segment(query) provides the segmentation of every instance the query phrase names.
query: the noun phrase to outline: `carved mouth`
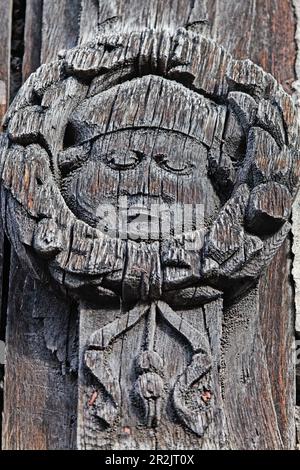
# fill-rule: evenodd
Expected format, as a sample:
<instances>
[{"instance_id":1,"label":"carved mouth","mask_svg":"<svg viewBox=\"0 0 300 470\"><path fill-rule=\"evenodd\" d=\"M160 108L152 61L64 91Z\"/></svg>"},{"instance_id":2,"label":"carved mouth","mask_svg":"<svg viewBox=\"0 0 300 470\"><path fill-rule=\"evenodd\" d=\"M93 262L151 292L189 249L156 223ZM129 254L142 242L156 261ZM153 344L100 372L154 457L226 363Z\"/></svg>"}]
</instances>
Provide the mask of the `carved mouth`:
<instances>
[{"instance_id":1,"label":"carved mouth","mask_svg":"<svg viewBox=\"0 0 300 470\"><path fill-rule=\"evenodd\" d=\"M134 241L158 241L161 237L161 227L162 221L161 222L162 213L154 214L151 209L144 206L138 206L134 205L128 209L127 215L126 234L128 239Z\"/></svg>"}]
</instances>

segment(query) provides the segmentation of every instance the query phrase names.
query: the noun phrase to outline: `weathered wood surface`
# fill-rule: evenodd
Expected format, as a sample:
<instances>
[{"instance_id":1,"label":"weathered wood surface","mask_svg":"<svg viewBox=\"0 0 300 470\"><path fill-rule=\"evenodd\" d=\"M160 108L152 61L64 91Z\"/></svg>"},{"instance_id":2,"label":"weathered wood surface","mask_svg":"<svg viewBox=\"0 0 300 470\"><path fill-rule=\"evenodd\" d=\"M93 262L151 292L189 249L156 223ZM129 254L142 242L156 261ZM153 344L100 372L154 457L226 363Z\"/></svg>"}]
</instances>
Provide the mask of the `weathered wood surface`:
<instances>
[{"instance_id":1,"label":"weathered wood surface","mask_svg":"<svg viewBox=\"0 0 300 470\"><path fill-rule=\"evenodd\" d=\"M23 81L26 81L29 76L37 69L40 64L41 48L42 22L43 0L26 0L25 24L24 31L24 51L22 67L22 75Z\"/></svg>"},{"instance_id":2,"label":"weathered wood surface","mask_svg":"<svg viewBox=\"0 0 300 470\"><path fill-rule=\"evenodd\" d=\"M0 18L0 41L1 45L0 52L0 123L0 133L2 130L2 120L9 104L10 88L10 69L11 31L12 9L12 0L2 1L2 9L3 11ZM1 221L0 223L0 306L0 341L5 341L6 311L5 293L3 293L4 264L4 258L7 262L7 266L9 266L9 260L10 256L9 249L7 251L7 245L9 248L9 244L5 245L5 237ZM4 365L0 363L0 428L2 423L3 397L4 375Z\"/></svg>"},{"instance_id":3,"label":"weathered wood surface","mask_svg":"<svg viewBox=\"0 0 300 470\"><path fill-rule=\"evenodd\" d=\"M79 31L78 24L80 12L80 0L63 0L59 1L56 0L52 1L43 1L42 31L41 48L40 62L43 63L56 59L60 50L69 48L76 45Z\"/></svg>"},{"instance_id":4,"label":"weathered wood surface","mask_svg":"<svg viewBox=\"0 0 300 470\"><path fill-rule=\"evenodd\" d=\"M248 58L260 65L268 72L272 73L290 94L293 90L293 83L296 79L295 72L296 51L295 34L296 27L293 2L287 0L253 1L246 1L240 0L231 2L230 9L227 0L213 1L209 2L208 10L212 26L212 36L238 58ZM266 355L274 398L275 407L284 444L288 443L293 436L294 430L289 424L294 414L295 395L294 388L294 362L293 357L294 319L292 313L294 309L294 298L290 281L291 265L288 259L291 251L291 243L288 239L274 259L260 283L259 302L262 319L261 324L261 330L266 346Z\"/></svg>"},{"instance_id":5,"label":"weathered wood surface","mask_svg":"<svg viewBox=\"0 0 300 470\"><path fill-rule=\"evenodd\" d=\"M300 349L300 296L299 292L300 284L300 273L299 264L300 242L298 237L300 222L300 196L299 192L294 205L292 216L292 226L293 242L292 246L293 258L292 272L294 283L296 328L296 360L296 404L297 402L296 411L296 430L298 449L300 448L300 423L299 419L300 415L300 363L299 359ZM299 0L293 0L294 11L296 22L295 40L297 49L297 54L295 66L296 80L293 85L297 105L299 108L300 100L300 52L299 48L300 40L300 4Z\"/></svg>"},{"instance_id":6,"label":"weathered wood surface","mask_svg":"<svg viewBox=\"0 0 300 470\"><path fill-rule=\"evenodd\" d=\"M5 378L5 418L3 430L3 448L16 450L29 449L68 449L73 447L76 436L76 408L73 404L77 401L76 384L76 367L77 345L72 343L72 335L76 344L76 318L69 305L58 299L43 286L36 284L26 273L14 259L12 264L10 281L12 286L10 290L8 315L7 340L7 362L9 370Z\"/></svg>"},{"instance_id":7,"label":"weathered wood surface","mask_svg":"<svg viewBox=\"0 0 300 470\"><path fill-rule=\"evenodd\" d=\"M132 0L125 2L118 0L96 2L92 0L82 0L81 20L80 27L80 38L82 43L92 40L99 29L103 32L115 31L119 32L138 31L145 29L145 28L161 30L166 28L172 31L179 27L185 27L202 31L206 31L207 23L207 13L206 0L168 0L164 2L160 0L146 0L142 2L138 0Z\"/></svg>"},{"instance_id":8,"label":"weathered wood surface","mask_svg":"<svg viewBox=\"0 0 300 470\"><path fill-rule=\"evenodd\" d=\"M7 354L9 363L15 365L6 369L5 398L5 417L2 437L3 447L7 449L68 449L76 447L77 365L77 351L75 342L77 341L77 316L76 309L49 290L39 286L32 281L13 255L12 261L7 329ZM49 7L59 9L63 2L44 2L45 10L42 19L43 2L39 0L27 0L26 7L24 42L24 55L21 70L24 80L41 64L41 49L43 41L43 61L47 61L47 42L51 43L53 49L48 49L49 54L53 52L75 44L78 31L72 36L70 29L64 27L61 35L57 29L57 21L62 18L63 24L67 24L70 18L66 8L60 11L61 15L53 16L49 13ZM21 384L17 389L16 383Z\"/></svg>"},{"instance_id":9,"label":"weathered wood surface","mask_svg":"<svg viewBox=\"0 0 300 470\"><path fill-rule=\"evenodd\" d=\"M0 78L0 115L1 121L6 111L9 101L9 97L10 91L9 87L10 79L10 49L11 41L10 43L11 33L12 5L13 2L11 0L7 0L2 3L1 28L1 42L0 61L1 65Z\"/></svg>"},{"instance_id":10,"label":"weathered wood surface","mask_svg":"<svg viewBox=\"0 0 300 470\"><path fill-rule=\"evenodd\" d=\"M247 2L240 0L229 2L225 0L208 0L209 19L212 25L212 37L220 43L236 57L242 59L250 59L261 66L275 77L287 91L292 91L292 86L295 79L295 59L296 55L295 32L295 22L293 2L288 0L247 0Z\"/></svg>"},{"instance_id":11,"label":"weathered wood surface","mask_svg":"<svg viewBox=\"0 0 300 470\"><path fill-rule=\"evenodd\" d=\"M111 346L114 351L89 350L85 352L86 346L94 332L104 334L103 324L110 326L113 318L120 318L119 309L108 308L99 312L83 305L81 309L81 358L85 360L80 369L78 447L86 449L104 448L123 449L180 449L195 448L220 449L225 445L226 429L218 373L222 316L222 300L217 300L202 308L172 312L165 302L150 306L137 306L130 314L139 314L143 317L131 332L129 326L125 337ZM196 385L199 374L204 373L206 369L196 370L200 354L196 354L188 372L178 380L178 371L188 370L190 352L185 338L192 340L191 349L199 350L199 344L202 352L205 344L210 353L210 342L214 359L211 379L204 380L200 389ZM194 412L183 404L180 388L185 380L195 381L194 390L192 399L203 412L200 420L196 408ZM155 342L151 343L151 315L159 316L153 324ZM106 400L105 394L108 390L113 399L112 403ZM203 323L207 325L207 330L203 338ZM173 403L167 396L171 395L174 386ZM144 344L146 331L148 335L146 348ZM187 433L183 423L193 432ZM98 382L103 383L103 389L99 390ZM98 338L93 335L94 341L98 345ZM113 377L117 377L116 383L111 382ZM179 322L177 328L174 328L178 317ZM92 375L85 372L87 366ZM194 343L191 337L194 328ZM206 366L211 367L208 360Z\"/></svg>"},{"instance_id":12,"label":"weathered wood surface","mask_svg":"<svg viewBox=\"0 0 300 470\"><path fill-rule=\"evenodd\" d=\"M48 85L41 89L42 76L32 84L45 109L46 127L43 113L36 113L40 102L30 103L30 93L25 93L17 105L21 109L10 122L10 136L17 144L34 143L35 135L49 143L51 153L76 144L80 151L66 148L59 155L56 170L63 173L63 196L74 215L93 226L89 230L79 223L74 224L72 250L66 244L70 238L66 226L69 211L63 211L56 222L65 229L59 241L49 237L58 227L46 221L54 207L32 203L32 196L18 188L6 169L5 188L12 190L17 201L28 209L33 218L41 211L47 218L40 222L34 238L34 249L46 259L57 256L51 273L60 284L85 296L96 298L95 285L78 278L78 273L103 274L110 270L100 244L91 252L99 218L95 217L97 205L113 193L126 194L130 189L146 198L146 192L162 197L162 191L172 196L176 187L176 197L182 202L189 202L209 189L206 220L214 220L220 209L219 193L223 204L232 191L241 154L245 149L244 135L257 119L248 148L248 162L238 176L240 183L251 180L251 202L248 207L246 189L229 202L212 228L207 244L206 277L211 280L218 275L223 279L223 287L232 278L255 277L264 261L269 261L285 237L290 205L289 192L294 193L295 173L290 180L291 155L283 149L295 137L293 125L287 137L280 115L267 101L268 77L257 75L249 81L235 65L230 69L225 55L211 80L197 62L189 67L184 60L184 51L174 49L174 66L168 76L174 81L169 86L162 78L137 80L132 90L117 83L131 79L137 71L130 64L139 38L138 34L125 48L128 59L121 70L103 78L97 76L101 68L96 54L94 62L86 63L84 55L61 54L74 75L84 80L84 85L71 78L56 89L55 75L61 69L53 69L54 87L45 93L52 76L47 68ZM220 349L222 303L214 298L218 291L165 293L164 301L173 302L177 314L185 316L180 310L190 302L189 320L196 329L206 333L214 360L213 409L219 409L219 417L215 414L204 434L187 431L193 420L193 414L175 401L177 418L171 405L165 410L163 403L169 391L162 389L160 372L141 367L140 372L127 360L133 349L138 357L144 347L144 332L151 328L145 319L114 344L109 351L114 369L119 370L122 393L122 416L117 425L103 421L103 402L108 408L105 417L117 410L99 391L99 381L106 383L105 370L99 366L106 353L93 344L84 360L84 352L93 332L121 315L109 291L98 289L99 300L91 305L85 301L80 308L80 349L78 447L83 448L292 448L295 444L293 414L294 398L291 344L293 337L292 294L288 276L290 264L286 261L290 246L287 241L280 249L256 290L224 308L222 355ZM76 368L73 351L63 354L72 340L75 312L61 300L54 301L51 291L33 287L37 304L51 304L49 311L36 313L27 290L16 299L11 290L8 331L9 361L18 363L21 354L26 358L25 369L7 373L4 447L9 448L64 448L74 446L74 422L68 434L67 429L75 414L76 379L69 374L61 376L60 363L66 366L67 372ZM130 31L135 23L138 30L150 25L161 29L167 19L172 31L178 26L212 35L238 58L253 58L282 81L286 89L290 87L295 56L293 37L294 23L290 2L234 2L234 9L226 2L176 2L176 7L158 2L143 2L144 9L137 9L133 0L124 12L123 2L97 2L84 0L82 4L80 30L81 43L88 39L98 22L101 35L118 30ZM200 145L211 146L213 133L209 127L200 129L202 145L186 138L183 153L188 162L196 151L210 166L215 187L211 187L209 179L197 186L191 197L184 185L178 187L179 176L173 177L172 170L180 168L179 138L175 134L169 146L177 150L172 159L160 158L170 131L191 133L190 116L179 115L177 123L157 106L158 121L163 130L157 139L123 128L138 126L145 118L147 92L154 103L158 93L155 87L163 89L166 96L186 96L174 104L174 110L184 110L186 101L200 100L192 97L199 90L214 99L202 99L216 131L213 153ZM144 300L161 297L161 281L144 274L151 264L157 269L157 249L154 242L149 255L128 241L126 272L123 277L122 244L111 245L108 254L118 253L113 266L114 274L107 277L103 286L123 295L127 303L135 302L138 285ZM53 59L58 51L74 45L78 33L67 2L54 2L50 10L44 7L42 32L27 27L27 44L34 33L42 47L42 61ZM156 331L156 349L161 355L171 382L179 371L183 371L191 359L183 339L160 319ZM198 278L199 264L186 257L178 260L176 247L166 245L162 252L166 266L165 279L169 289ZM157 56L147 63L147 54L153 35L145 38L138 65L140 74L154 73L157 62L161 76L169 72L164 47L171 48L167 39L157 50ZM218 135L217 118L224 126L226 110L213 101L227 91L227 83L222 81L222 66L229 71L232 82L241 80L239 92L231 88L225 134ZM109 130L109 124L118 131L112 140L104 137L94 147L94 156L106 149L114 149L114 156L108 155L105 166L99 166L96 159L86 162L91 151L85 141ZM106 46L105 68L122 62L121 46L112 39ZM126 147L126 155L119 152L130 141L146 155L149 147L153 163L134 174L140 156ZM13 386L24 371L26 383L45 384L42 395L38 386L13 395ZM145 95L142 113L137 106L132 117L122 111L122 100L139 99L142 104ZM32 281L14 263L12 273L13 284L21 287ZM79 102L87 92L87 97L72 115L66 138L63 143L63 128L77 95ZM262 251L261 259L237 271L235 263ZM88 110L100 105L110 111L95 123ZM283 16L286 20L290 42L282 41L281 30L274 27ZM244 252L242 219L245 214L248 228L256 232L246 239ZM130 389L135 383L141 402L134 411ZM200 320L196 306L197 296L201 304L204 298L212 296L208 307L200 307L204 320ZM280 91L275 92L277 104L286 112L288 104ZM35 170L39 182L47 174L45 153L43 165ZM211 389L207 386L200 397L205 406L211 401ZM35 413L31 413L28 421L21 410L31 409L32 396L36 396ZM28 70L23 62L23 71L34 69L37 59L28 53ZM194 86L195 93L182 92L183 86L175 84L174 80ZM54 123L59 112L62 127L54 133L49 123ZM170 359L174 348L182 351L175 362L173 371ZM60 407L50 394L51 390L61 390ZM155 400L146 394L148 377L154 389ZM22 151L14 160L23 175ZM25 244L29 243L32 227L28 225L24 234ZM224 140L222 160L216 150L223 136ZM263 244L259 238L266 228L271 230ZM157 427L157 405L162 407L160 425ZM147 188L141 185L146 170L149 176ZM188 43L188 33L181 33L179 41ZM120 105L114 93L104 89L117 87ZM163 167L170 178L161 183ZM59 418L61 425L59 437L54 426ZM20 308L24 313L24 322L17 321ZM52 7L60 12L59 18L49 13ZM65 330L54 339L49 332ZM29 345L23 340L31 335L35 340ZM58 361L49 354L49 349L56 351ZM77 126L83 118L87 125L82 129ZM148 115L151 125L155 126L155 116ZM107 182L99 194L99 182ZM266 200L259 198L259 191L267 195ZM95 75L87 90L85 83ZM136 426L149 422L151 428ZM23 214L18 212L19 222L21 227ZM217 52L211 49L211 61ZM181 271L174 267L179 260ZM277 157L269 163L271 153ZM206 15L212 21L206 26ZM114 178L116 168L121 176ZM274 350L279 361L274 363ZM267 40L270 36L275 48ZM223 230L230 225L234 230ZM31 152L37 155L33 144Z\"/></svg>"}]
</instances>

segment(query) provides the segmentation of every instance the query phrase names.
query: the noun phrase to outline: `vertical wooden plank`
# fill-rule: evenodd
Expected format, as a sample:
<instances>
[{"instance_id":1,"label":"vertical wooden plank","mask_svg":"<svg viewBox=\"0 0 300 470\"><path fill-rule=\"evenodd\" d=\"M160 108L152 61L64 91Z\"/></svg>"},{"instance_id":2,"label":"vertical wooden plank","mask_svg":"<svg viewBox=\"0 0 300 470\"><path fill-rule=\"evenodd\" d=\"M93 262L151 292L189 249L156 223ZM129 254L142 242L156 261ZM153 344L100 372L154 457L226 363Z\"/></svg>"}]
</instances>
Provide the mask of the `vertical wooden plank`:
<instances>
[{"instance_id":1,"label":"vertical wooden plank","mask_svg":"<svg viewBox=\"0 0 300 470\"><path fill-rule=\"evenodd\" d=\"M9 306L7 332L7 353L8 363L15 366L7 368L5 380L5 418L3 434L3 448L8 449L71 449L76 447L77 366L77 310L48 288L35 283L20 266L13 253L8 302ZM78 24L78 2L29 0L26 3L26 18L24 38L25 50L22 69L24 79L40 65L40 59L44 62L51 61L60 49L71 47L76 44L79 29Z\"/></svg>"},{"instance_id":2,"label":"vertical wooden plank","mask_svg":"<svg viewBox=\"0 0 300 470\"><path fill-rule=\"evenodd\" d=\"M23 76L23 81L26 81L30 74L36 70L40 64L41 44L42 17L43 1L41 0L26 0L26 17L24 37L24 45L23 68L22 72Z\"/></svg>"},{"instance_id":3,"label":"vertical wooden plank","mask_svg":"<svg viewBox=\"0 0 300 470\"><path fill-rule=\"evenodd\" d=\"M81 0L80 28L79 41L81 43L87 42L93 38L95 34L98 30L99 20L99 4L98 0Z\"/></svg>"},{"instance_id":4,"label":"vertical wooden plank","mask_svg":"<svg viewBox=\"0 0 300 470\"><path fill-rule=\"evenodd\" d=\"M103 31L111 29L120 32L135 31L139 31L144 28L160 30L167 27L171 31L181 27L190 27L195 26L198 32L206 30L206 23L207 15L206 0L166 0L162 2L159 0L129 0L125 2L121 0L82 0L82 5L80 35L81 42L91 40L99 28Z\"/></svg>"},{"instance_id":5,"label":"vertical wooden plank","mask_svg":"<svg viewBox=\"0 0 300 470\"><path fill-rule=\"evenodd\" d=\"M295 429L292 425L294 418L296 397L295 392L295 372L294 351L295 329L295 308L293 287L291 281L291 242L289 238L272 261L266 273L261 279L259 292L261 328L270 378L270 386L272 393L279 426L284 446L293 448L292 444L295 440Z\"/></svg>"},{"instance_id":6,"label":"vertical wooden plank","mask_svg":"<svg viewBox=\"0 0 300 470\"><path fill-rule=\"evenodd\" d=\"M226 0L218 0L214 2L208 2L208 14L212 23L211 28L214 39L225 47L238 59L248 58L260 65L268 72L272 73L288 92L292 92L292 86L295 79L296 46L295 39L295 20L292 2L288 0L237 0L230 2ZM283 445L289 447L294 440L294 428L289 425L293 422L295 398L295 370L293 357L294 321L294 300L291 279L291 264L290 259L291 247L289 239L278 253L260 282L259 293L259 313L261 317L261 332L266 350L266 359L275 408Z\"/></svg>"},{"instance_id":7,"label":"vertical wooden plank","mask_svg":"<svg viewBox=\"0 0 300 470\"><path fill-rule=\"evenodd\" d=\"M2 120L7 108L9 101L10 89L9 85L10 81L10 60L11 38L11 31L13 0L3 0L1 5L0 26L0 65L1 63L0 72L0 133L2 130ZM3 292L3 267L5 259L9 264L9 249L5 251L5 237L1 221L0 226L0 341L5 342L6 310L6 304L3 298L5 295ZM4 365L1 360L0 365L0 434L1 436L3 401L3 389Z\"/></svg>"},{"instance_id":8,"label":"vertical wooden plank","mask_svg":"<svg viewBox=\"0 0 300 470\"><path fill-rule=\"evenodd\" d=\"M42 35L41 54L41 63L48 62L57 58L58 52L63 49L67 49L76 45L78 40L79 28L80 0L75 0L71 2L68 0L45 0L43 4Z\"/></svg>"},{"instance_id":9,"label":"vertical wooden plank","mask_svg":"<svg viewBox=\"0 0 300 470\"><path fill-rule=\"evenodd\" d=\"M76 415L74 411L74 403L76 403L76 365L73 361L74 350L67 346L72 344L72 335L76 338L76 315L70 316L70 306L42 286L34 282L21 267L14 256L11 269L7 335L7 362L9 366L6 372L5 381L5 419L3 429L3 449L19 450L68 449L73 448L76 435ZM52 343L46 336L51 332Z\"/></svg>"},{"instance_id":10,"label":"vertical wooden plank","mask_svg":"<svg viewBox=\"0 0 300 470\"><path fill-rule=\"evenodd\" d=\"M217 0L208 4L209 13L212 23L213 38L239 59L249 59L261 66L279 81L287 91L291 91L293 82L295 78L295 69L294 71L296 53L295 36L295 22L292 0L237 0L228 2L227 0Z\"/></svg>"},{"instance_id":11,"label":"vertical wooden plank","mask_svg":"<svg viewBox=\"0 0 300 470\"><path fill-rule=\"evenodd\" d=\"M10 103L17 93L23 82L22 71L22 66L24 50L24 38L25 16L25 3L20 0L14 0L13 3L12 28L11 41L10 73Z\"/></svg>"},{"instance_id":12,"label":"vertical wooden plank","mask_svg":"<svg viewBox=\"0 0 300 470\"><path fill-rule=\"evenodd\" d=\"M259 312L261 299L259 291L256 289L248 294L241 300L227 308L224 313L223 356L223 396L225 403L226 417L229 428L230 448L247 450L264 449L280 449L284 448L276 412L276 404L272 392L272 384L273 378L268 370L267 353L261 331Z\"/></svg>"},{"instance_id":13,"label":"vertical wooden plank","mask_svg":"<svg viewBox=\"0 0 300 470\"><path fill-rule=\"evenodd\" d=\"M0 54L0 61L1 65L0 72L0 118L1 122L6 111L9 101L9 96L10 92L9 88L10 72L10 61L11 39L11 32L12 12L13 0L3 0L2 4L0 20L0 39L1 43Z\"/></svg>"},{"instance_id":14,"label":"vertical wooden plank","mask_svg":"<svg viewBox=\"0 0 300 470\"><path fill-rule=\"evenodd\" d=\"M3 72L6 77L6 100L3 112L8 107L9 103L14 97L21 82L21 69L20 65L22 62L21 54L22 56L23 46L22 42L23 38L24 16L24 11L22 3L10 1L12 2L5 2L6 4L0 19L1 25L1 30L6 34L6 38L2 39L4 46L1 51L8 56L1 61L4 65ZM1 305L1 339L5 340L7 345L7 307L9 295L9 284L11 253L10 246L4 234L4 230L1 222ZM11 371L8 367L5 372ZM3 426L5 428L5 419ZM5 401L3 406L5 409ZM0 81L0 88L2 83Z\"/></svg>"}]
</instances>

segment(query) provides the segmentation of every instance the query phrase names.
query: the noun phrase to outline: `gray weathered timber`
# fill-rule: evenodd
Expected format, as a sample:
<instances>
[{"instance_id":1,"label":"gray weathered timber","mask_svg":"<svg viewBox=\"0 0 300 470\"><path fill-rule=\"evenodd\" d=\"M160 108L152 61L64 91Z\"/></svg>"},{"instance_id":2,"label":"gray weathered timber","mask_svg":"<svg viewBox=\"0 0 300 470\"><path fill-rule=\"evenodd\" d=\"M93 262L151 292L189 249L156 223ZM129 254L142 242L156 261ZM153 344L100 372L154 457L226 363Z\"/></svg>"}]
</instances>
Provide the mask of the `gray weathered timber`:
<instances>
[{"instance_id":1,"label":"gray weathered timber","mask_svg":"<svg viewBox=\"0 0 300 470\"><path fill-rule=\"evenodd\" d=\"M191 30L206 31L208 21L206 0L166 0L163 2L160 0L146 0L142 1L136 0L125 1L119 0L106 1L82 0L81 6L80 39L82 43L92 40L99 30L102 32L121 32L140 31L146 29L154 29L158 30L167 29L173 31L179 27L184 27Z\"/></svg>"},{"instance_id":2,"label":"gray weathered timber","mask_svg":"<svg viewBox=\"0 0 300 470\"><path fill-rule=\"evenodd\" d=\"M1 41L0 64L1 62L0 81L0 115L1 121L6 111L9 101L9 97L10 91L9 87L10 77L10 48L11 28L12 6L13 1L9 0L4 0L2 7L3 12L1 16L1 23L0 21L1 30L0 37Z\"/></svg>"},{"instance_id":3,"label":"gray weathered timber","mask_svg":"<svg viewBox=\"0 0 300 470\"><path fill-rule=\"evenodd\" d=\"M12 0L8 0L3 3L3 13L0 20L0 39L1 43L0 58L1 67L0 74L0 127L2 131L2 121L9 103L10 89L9 85L10 83L10 48L11 28L12 6ZM0 273L1 271L0 280L0 297L2 300L2 286L3 282L2 277L4 250L4 233L1 222L0 227ZM1 319L1 313L4 314L4 312L0 312L0 321ZM2 325L2 332L5 325Z\"/></svg>"},{"instance_id":4,"label":"gray weathered timber","mask_svg":"<svg viewBox=\"0 0 300 470\"><path fill-rule=\"evenodd\" d=\"M32 280L14 259L11 269L11 286L9 300L7 338L7 363L9 368L5 377L5 418L3 430L3 448L15 450L31 449L36 450L53 448L68 449L72 447L76 436L76 410L74 406L77 398L76 383L76 365L73 360L76 356L77 345L72 344L72 335L76 344L76 318L69 305L58 299L48 289ZM73 368L73 374L68 370Z\"/></svg>"},{"instance_id":5,"label":"gray weathered timber","mask_svg":"<svg viewBox=\"0 0 300 470\"><path fill-rule=\"evenodd\" d=\"M13 253L10 281L10 289L8 302L9 308L7 324L7 354L9 363L14 365L6 368L5 383L5 407L2 440L4 449L68 449L76 447L77 359L78 328L76 308L49 289L29 279L27 268L23 271ZM54 49L55 42L58 50L76 43L76 36L68 36L68 42L64 43L65 37L57 32L57 16L47 15L48 7L45 2L44 20L41 15L43 2L39 0L27 0L26 5L26 15L24 39L23 78L26 79L40 64L41 42L50 41ZM61 12L65 22L68 23L67 8ZM61 2L51 2L51 7L58 9ZM16 383L22 384L22 388L17 390ZM42 32L42 20L44 30L48 33ZM43 60L47 60L45 51ZM23 321L19 322L21 313Z\"/></svg>"},{"instance_id":6,"label":"gray weathered timber","mask_svg":"<svg viewBox=\"0 0 300 470\"><path fill-rule=\"evenodd\" d=\"M72 47L76 45L79 31L78 24L78 20L80 12L80 0L54 0L43 1L42 18L42 30L40 59L41 63L48 62L55 59L60 51L61 50Z\"/></svg>"},{"instance_id":7,"label":"gray weathered timber","mask_svg":"<svg viewBox=\"0 0 300 470\"><path fill-rule=\"evenodd\" d=\"M2 120L9 104L10 88L10 52L11 46L10 42L11 38L11 28L12 8L13 4L12 0L8 0L1 3L3 11L0 18L0 41L1 45L0 54L0 62L1 66L0 71L0 131L2 131ZM3 291L4 263L6 258L7 262L9 266L9 252L5 251L5 236L1 221L0 223L0 301L1 305L0 312L0 341L5 341L5 335L6 306L4 301L5 295ZM3 396L4 374L4 365L0 363L0 423L2 423Z\"/></svg>"},{"instance_id":8,"label":"gray weathered timber","mask_svg":"<svg viewBox=\"0 0 300 470\"><path fill-rule=\"evenodd\" d=\"M43 0L26 0L26 10L25 19L26 17L24 32L24 54L23 59L22 70L23 82L38 68L40 64L42 28L42 16Z\"/></svg>"},{"instance_id":9,"label":"gray weathered timber","mask_svg":"<svg viewBox=\"0 0 300 470\"><path fill-rule=\"evenodd\" d=\"M145 2L138 11L133 0L124 11L124 2L83 2L80 30L82 47L60 53L57 61L42 68L25 84L7 116L2 159L2 210L12 244L30 273L48 286L40 298L51 298L52 289L80 303L77 447L81 448L176 448L294 448L294 434L292 368L277 385L282 370L270 361L270 352L275 347L285 368L291 363L292 316L284 301L291 305L291 291L271 296L282 271L284 283L288 285L287 238L291 205L298 187L298 139L297 114L290 99L272 77L248 61L239 61L198 33L210 30L231 48L225 28L216 26L221 11L229 14L224 2L170 2ZM67 361L61 352L72 339L72 328L65 330L64 314L55 320L56 312L69 312L63 300L57 300L48 315L43 314L43 334L48 349L54 349L60 362ZM170 236L163 225L174 203L180 204L182 215L189 204L204 204L201 222L191 215L191 231L181 233L182 218L172 219L174 236ZM75 438L42 440L36 445L22 434L20 440L6 441L6 448L66 448ZM122 215L124 195L129 199L130 228L126 240L121 238L125 227L112 225L115 207L119 223ZM57 364L50 364L41 346L36 352L48 366L48 378L57 373ZM149 211L154 201L164 205L164 219ZM236 2L236 10L246 22L250 16L241 2ZM152 240L138 241L147 233L149 218L155 234ZM74 387L68 380L70 407L74 409ZM277 341L271 309L275 314L281 344ZM211 27L206 25L206 5L209 16L216 15ZM110 203L110 220L102 206ZM263 270L271 261L275 272ZM250 56L251 34L245 58ZM14 330L10 328L10 343L14 342ZM70 369L76 368L72 351ZM15 423L9 421L6 436ZM96 23L100 28L95 41ZM15 383L11 375L6 384ZM69 403L64 394L61 403ZM157 31L144 30L155 26Z\"/></svg>"},{"instance_id":10,"label":"gray weathered timber","mask_svg":"<svg viewBox=\"0 0 300 470\"><path fill-rule=\"evenodd\" d=\"M213 0L208 2L208 9L213 39L222 44L237 58L243 59L248 58L260 65L274 76L281 83L285 90L291 93L293 89L293 83L296 78L295 71L296 54L294 4L291 0L251 1L237 0L229 4L228 0L221 0L217 2ZM291 314L294 310L293 286L291 284L290 240L288 239L273 260L266 272L262 277L259 287L259 307L261 319L260 326L267 352L266 357L279 427L283 438L284 445L289 447L294 438L294 426L293 421L295 402L295 370L293 353L294 319ZM298 236L294 236L295 244ZM297 227L293 233L297 234Z\"/></svg>"}]
</instances>

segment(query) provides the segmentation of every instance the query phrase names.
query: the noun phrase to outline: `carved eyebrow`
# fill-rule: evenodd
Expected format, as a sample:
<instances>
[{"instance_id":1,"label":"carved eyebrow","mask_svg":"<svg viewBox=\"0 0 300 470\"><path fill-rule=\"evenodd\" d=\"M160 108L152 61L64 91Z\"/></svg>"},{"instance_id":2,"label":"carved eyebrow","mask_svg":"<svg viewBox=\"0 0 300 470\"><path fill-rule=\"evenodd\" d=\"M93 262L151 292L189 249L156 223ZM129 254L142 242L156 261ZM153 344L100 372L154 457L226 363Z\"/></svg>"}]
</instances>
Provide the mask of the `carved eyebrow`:
<instances>
[{"instance_id":1,"label":"carved eyebrow","mask_svg":"<svg viewBox=\"0 0 300 470\"><path fill-rule=\"evenodd\" d=\"M105 132L97 132L99 133L92 132L92 128L85 123L81 123L81 129L77 121L76 126L71 122L69 122L66 128L64 142L66 142L66 146L64 143L64 148L68 148L72 146L78 146L83 144L87 142L94 142L100 139L110 135L118 133L132 131L130 132L139 131L158 131L170 133L172 135L177 135L181 137L188 138L197 143L202 145L208 149L211 148L200 138L198 138L193 135L190 135L177 129L176 130L170 129L163 127L143 125L135 126L130 126L119 127L109 131Z\"/></svg>"}]
</instances>

